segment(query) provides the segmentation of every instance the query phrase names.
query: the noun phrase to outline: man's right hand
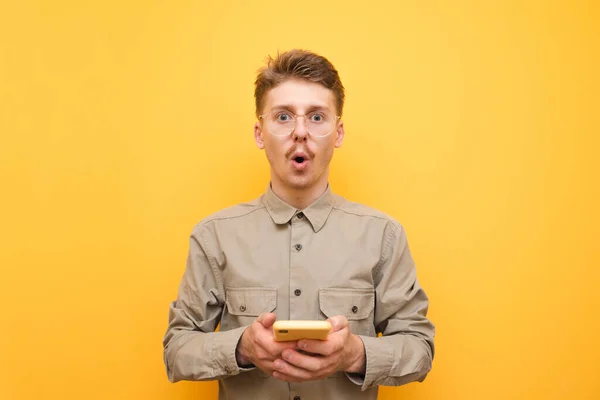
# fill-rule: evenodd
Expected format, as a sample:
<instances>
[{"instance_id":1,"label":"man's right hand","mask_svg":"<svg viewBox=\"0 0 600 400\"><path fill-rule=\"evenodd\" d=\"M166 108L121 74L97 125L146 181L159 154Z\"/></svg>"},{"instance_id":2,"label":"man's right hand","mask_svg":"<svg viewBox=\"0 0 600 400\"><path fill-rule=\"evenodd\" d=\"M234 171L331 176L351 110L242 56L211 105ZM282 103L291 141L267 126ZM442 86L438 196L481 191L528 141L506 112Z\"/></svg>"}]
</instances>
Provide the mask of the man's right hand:
<instances>
[{"instance_id":1,"label":"man's right hand","mask_svg":"<svg viewBox=\"0 0 600 400\"><path fill-rule=\"evenodd\" d=\"M259 315L255 321L244 331L236 349L236 359L239 366L252 364L271 376L273 372L273 363L276 359L281 358L282 351L286 349L294 349L298 346L296 341L280 342L275 342L272 326L276 319L275 313L264 313Z\"/></svg>"}]
</instances>

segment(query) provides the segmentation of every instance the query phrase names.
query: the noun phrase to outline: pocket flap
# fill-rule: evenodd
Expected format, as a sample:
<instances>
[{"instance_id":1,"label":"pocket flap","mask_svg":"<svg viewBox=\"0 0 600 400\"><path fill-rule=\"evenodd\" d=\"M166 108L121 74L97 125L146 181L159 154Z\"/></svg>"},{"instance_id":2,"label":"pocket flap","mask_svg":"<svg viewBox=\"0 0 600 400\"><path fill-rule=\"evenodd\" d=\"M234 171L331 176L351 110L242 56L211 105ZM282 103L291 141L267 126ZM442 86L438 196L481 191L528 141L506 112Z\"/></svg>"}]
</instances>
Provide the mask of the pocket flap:
<instances>
[{"instance_id":1,"label":"pocket flap","mask_svg":"<svg viewBox=\"0 0 600 400\"><path fill-rule=\"evenodd\" d=\"M261 313L274 311L276 307L276 300L277 290L273 288L226 288L226 302L229 313L233 315L246 316L257 316Z\"/></svg>"},{"instance_id":2,"label":"pocket flap","mask_svg":"<svg viewBox=\"0 0 600 400\"><path fill-rule=\"evenodd\" d=\"M349 320L359 320L367 318L374 309L375 299L374 291L370 289L326 288L328 289L319 289L319 303L321 311L328 317L336 315L343 315Z\"/></svg>"}]
</instances>

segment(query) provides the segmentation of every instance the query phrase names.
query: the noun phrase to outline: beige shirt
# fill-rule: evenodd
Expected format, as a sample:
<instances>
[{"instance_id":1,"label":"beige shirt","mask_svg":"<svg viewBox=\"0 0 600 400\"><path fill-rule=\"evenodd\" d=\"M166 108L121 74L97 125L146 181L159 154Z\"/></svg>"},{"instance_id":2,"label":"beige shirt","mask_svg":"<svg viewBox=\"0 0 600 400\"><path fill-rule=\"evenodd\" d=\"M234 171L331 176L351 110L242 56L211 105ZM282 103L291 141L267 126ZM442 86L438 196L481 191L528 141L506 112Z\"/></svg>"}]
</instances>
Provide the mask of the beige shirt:
<instances>
[{"instance_id":1,"label":"beige shirt","mask_svg":"<svg viewBox=\"0 0 600 400\"><path fill-rule=\"evenodd\" d=\"M399 385L424 379L432 366L434 327L427 318L428 298L419 284L404 230L400 224L384 214L362 205L350 202L332 193L330 188L307 209L299 211L284 202L269 189L257 200L223 210L201 221L192 231L187 265L179 290L178 299L170 305L168 329L164 338L164 356L169 380L219 380L219 399L301 399L377 399L377 385ZM360 336L365 346L366 372L364 376L339 372L326 379L302 383L289 383L278 380L255 368L240 368L236 362L236 346L244 330L262 312L275 312L278 319L323 320L335 315L344 315L349 321L351 332Z\"/></svg>"}]
</instances>

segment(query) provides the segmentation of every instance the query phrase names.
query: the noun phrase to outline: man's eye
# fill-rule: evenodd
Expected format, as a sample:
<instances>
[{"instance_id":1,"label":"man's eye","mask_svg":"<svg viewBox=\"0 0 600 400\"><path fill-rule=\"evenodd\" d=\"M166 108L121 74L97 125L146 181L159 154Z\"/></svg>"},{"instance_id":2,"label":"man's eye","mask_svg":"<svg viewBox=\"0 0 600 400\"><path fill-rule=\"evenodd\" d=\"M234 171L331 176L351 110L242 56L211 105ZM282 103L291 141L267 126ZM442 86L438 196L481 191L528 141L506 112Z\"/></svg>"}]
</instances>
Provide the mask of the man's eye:
<instances>
[{"instance_id":1,"label":"man's eye","mask_svg":"<svg viewBox=\"0 0 600 400\"><path fill-rule=\"evenodd\" d=\"M280 113L279 115L278 113L275 119L279 122L287 122L291 120L292 119L290 115L285 113Z\"/></svg>"},{"instance_id":2,"label":"man's eye","mask_svg":"<svg viewBox=\"0 0 600 400\"><path fill-rule=\"evenodd\" d=\"M318 114L318 113L316 114L312 114L310 118L311 121L314 122L323 122L324 118L322 114Z\"/></svg>"}]
</instances>

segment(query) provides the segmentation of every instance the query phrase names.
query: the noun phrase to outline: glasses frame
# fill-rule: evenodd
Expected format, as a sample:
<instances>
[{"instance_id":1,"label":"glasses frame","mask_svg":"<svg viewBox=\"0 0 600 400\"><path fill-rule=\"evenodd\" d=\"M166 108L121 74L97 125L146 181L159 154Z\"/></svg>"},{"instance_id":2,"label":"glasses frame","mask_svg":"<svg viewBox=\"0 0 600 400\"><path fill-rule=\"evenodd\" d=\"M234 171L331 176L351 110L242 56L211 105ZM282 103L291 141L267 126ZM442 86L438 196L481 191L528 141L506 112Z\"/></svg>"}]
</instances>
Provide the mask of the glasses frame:
<instances>
[{"instance_id":1,"label":"glasses frame","mask_svg":"<svg viewBox=\"0 0 600 400\"><path fill-rule=\"evenodd\" d=\"M301 117L305 118L308 116L305 114L296 114L292 112L286 111L294 117L293 126L289 133L283 135L279 135L269 131L270 134L277 137L285 137L291 135L295 131L297 124L297 119ZM310 132L308 126L306 126L307 133L314 137L322 138L328 136L338 128L335 128L330 132L324 135L315 135ZM334 126L341 117L338 115L339 116L334 116ZM267 114L261 114L257 118L264 120Z\"/></svg>"}]
</instances>

